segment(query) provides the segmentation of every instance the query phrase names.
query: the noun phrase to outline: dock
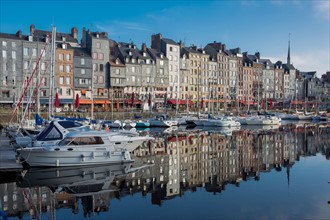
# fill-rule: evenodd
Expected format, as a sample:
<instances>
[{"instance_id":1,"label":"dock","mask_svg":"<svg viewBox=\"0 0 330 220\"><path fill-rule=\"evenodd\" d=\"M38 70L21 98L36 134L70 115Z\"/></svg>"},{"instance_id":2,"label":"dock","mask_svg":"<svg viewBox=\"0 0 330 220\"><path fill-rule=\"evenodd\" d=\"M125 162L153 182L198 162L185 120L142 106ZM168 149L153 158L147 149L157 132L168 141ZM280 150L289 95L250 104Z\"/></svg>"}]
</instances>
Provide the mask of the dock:
<instances>
[{"instance_id":1,"label":"dock","mask_svg":"<svg viewBox=\"0 0 330 220\"><path fill-rule=\"evenodd\" d=\"M16 153L14 148L10 143L10 139L6 136L5 132L1 132L0 135L0 172L16 172L21 171L23 167L21 163L19 163L16 159Z\"/></svg>"}]
</instances>

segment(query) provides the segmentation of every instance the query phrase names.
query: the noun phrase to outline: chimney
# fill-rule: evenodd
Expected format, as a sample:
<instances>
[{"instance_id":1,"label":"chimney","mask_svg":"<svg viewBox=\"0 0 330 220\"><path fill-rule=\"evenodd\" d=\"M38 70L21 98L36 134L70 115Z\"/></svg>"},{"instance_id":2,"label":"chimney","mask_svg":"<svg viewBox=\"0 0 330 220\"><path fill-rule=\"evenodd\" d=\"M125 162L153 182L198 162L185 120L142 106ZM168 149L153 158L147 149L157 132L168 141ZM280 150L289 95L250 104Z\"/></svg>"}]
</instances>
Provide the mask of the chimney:
<instances>
[{"instance_id":1,"label":"chimney","mask_svg":"<svg viewBox=\"0 0 330 220\"><path fill-rule=\"evenodd\" d=\"M35 31L35 26L36 25L32 24L30 26L30 34L32 37Z\"/></svg>"},{"instance_id":2,"label":"chimney","mask_svg":"<svg viewBox=\"0 0 330 220\"><path fill-rule=\"evenodd\" d=\"M144 44L143 42L141 47L143 52L146 52L147 51L147 47L145 43Z\"/></svg>"},{"instance_id":3,"label":"chimney","mask_svg":"<svg viewBox=\"0 0 330 220\"><path fill-rule=\"evenodd\" d=\"M223 47L221 48L223 52L224 51L226 50L226 44L222 44L221 46Z\"/></svg>"},{"instance_id":4,"label":"chimney","mask_svg":"<svg viewBox=\"0 0 330 220\"><path fill-rule=\"evenodd\" d=\"M152 35L151 38L151 48L157 50L157 51L161 51L161 44L162 34L159 33L159 34Z\"/></svg>"},{"instance_id":5,"label":"chimney","mask_svg":"<svg viewBox=\"0 0 330 220\"><path fill-rule=\"evenodd\" d=\"M260 52L256 52L255 55L256 56L259 61L260 59Z\"/></svg>"},{"instance_id":6,"label":"chimney","mask_svg":"<svg viewBox=\"0 0 330 220\"><path fill-rule=\"evenodd\" d=\"M18 30L16 34L17 37L22 38L22 31L20 30Z\"/></svg>"},{"instance_id":7,"label":"chimney","mask_svg":"<svg viewBox=\"0 0 330 220\"><path fill-rule=\"evenodd\" d=\"M101 34L104 35L107 39L108 37L108 32L102 32Z\"/></svg>"},{"instance_id":8,"label":"chimney","mask_svg":"<svg viewBox=\"0 0 330 220\"><path fill-rule=\"evenodd\" d=\"M74 39L77 40L78 40L78 29L75 27L74 26L71 30L71 34Z\"/></svg>"}]
</instances>

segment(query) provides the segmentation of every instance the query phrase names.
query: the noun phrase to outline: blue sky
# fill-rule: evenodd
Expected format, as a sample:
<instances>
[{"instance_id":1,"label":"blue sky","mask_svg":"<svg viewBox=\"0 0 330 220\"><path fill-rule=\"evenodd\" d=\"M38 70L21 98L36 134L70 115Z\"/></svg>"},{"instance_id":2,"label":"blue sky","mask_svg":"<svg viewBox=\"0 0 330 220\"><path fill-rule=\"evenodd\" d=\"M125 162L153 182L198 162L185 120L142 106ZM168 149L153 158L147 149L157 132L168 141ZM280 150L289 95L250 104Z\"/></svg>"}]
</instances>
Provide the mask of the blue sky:
<instances>
[{"instance_id":1,"label":"blue sky","mask_svg":"<svg viewBox=\"0 0 330 220\"><path fill-rule=\"evenodd\" d=\"M330 35L330 0L321 1L313 0L291 1L280 0L276 1L197 1L189 1L185 0L179 1L170 0L156 1L108 1L104 0L94 1L83 0L67 1L45 1L40 0L30 1L0 0L0 33L16 33L20 28L24 34L29 34L29 26L34 23L37 29L50 30L53 23L59 32L69 33L72 27L77 27L81 39L82 27L96 31L107 31L111 39L124 42L134 41L139 48L143 42L150 46L151 34L162 33L163 37L169 38L178 41L183 41L187 47L193 44L204 47L207 43L215 41L225 43L228 48L240 47L242 51L252 54L258 51L263 58L269 58L274 62L281 60L286 63L289 35L291 36L291 60L296 68L302 71L308 71L317 70L318 76L330 70Z\"/></svg>"}]
</instances>

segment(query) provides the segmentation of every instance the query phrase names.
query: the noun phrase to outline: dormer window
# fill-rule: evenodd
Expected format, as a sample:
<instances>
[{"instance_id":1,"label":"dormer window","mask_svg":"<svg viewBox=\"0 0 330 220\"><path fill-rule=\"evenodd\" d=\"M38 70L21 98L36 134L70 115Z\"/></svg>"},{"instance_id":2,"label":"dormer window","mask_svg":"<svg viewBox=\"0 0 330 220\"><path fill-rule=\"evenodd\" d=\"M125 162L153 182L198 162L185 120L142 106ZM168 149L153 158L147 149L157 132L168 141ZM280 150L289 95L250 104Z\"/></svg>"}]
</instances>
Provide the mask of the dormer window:
<instances>
[{"instance_id":1,"label":"dormer window","mask_svg":"<svg viewBox=\"0 0 330 220\"><path fill-rule=\"evenodd\" d=\"M99 34L97 32L96 37L97 38L99 38Z\"/></svg>"},{"instance_id":2,"label":"dormer window","mask_svg":"<svg viewBox=\"0 0 330 220\"><path fill-rule=\"evenodd\" d=\"M146 64L150 64L150 60L148 59L146 59Z\"/></svg>"},{"instance_id":3,"label":"dormer window","mask_svg":"<svg viewBox=\"0 0 330 220\"><path fill-rule=\"evenodd\" d=\"M119 60L117 58L115 62L117 64L119 64Z\"/></svg>"},{"instance_id":4,"label":"dormer window","mask_svg":"<svg viewBox=\"0 0 330 220\"><path fill-rule=\"evenodd\" d=\"M129 58L127 56L126 61L127 62L129 62Z\"/></svg>"},{"instance_id":5,"label":"dormer window","mask_svg":"<svg viewBox=\"0 0 330 220\"><path fill-rule=\"evenodd\" d=\"M129 51L129 55L132 56L132 51Z\"/></svg>"},{"instance_id":6,"label":"dormer window","mask_svg":"<svg viewBox=\"0 0 330 220\"><path fill-rule=\"evenodd\" d=\"M66 39L63 35L62 37L62 41L65 42L66 40Z\"/></svg>"},{"instance_id":7,"label":"dormer window","mask_svg":"<svg viewBox=\"0 0 330 220\"><path fill-rule=\"evenodd\" d=\"M143 57L146 57L146 52L143 52Z\"/></svg>"},{"instance_id":8,"label":"dormer window","mask_svg":"<svg viewBox=\"0 0 330 220\"><path fill-rule=\"evenodd\" d=\"M163 54L160 54L160 58L163 59Z\"/></svg>"},{"instance_id":9,"label":"dormer window","mask_svg":"<svg viewBox=\"0 0 330 220\"><path fill-rule=\"evenodd\" d=\"M62 45L62 49L67 49L67 46L64 42Z\"/></svg>"},{"instance_id":10,"label":"dormer window","mask_svg":"<svg viewBox=\"0 0 330 220\"><path fill-rule=\"evenodd\" d=\"M28 41L32 42L33 40L33 36L29 36L28 39Z\"/></svg>"}]
</instances>

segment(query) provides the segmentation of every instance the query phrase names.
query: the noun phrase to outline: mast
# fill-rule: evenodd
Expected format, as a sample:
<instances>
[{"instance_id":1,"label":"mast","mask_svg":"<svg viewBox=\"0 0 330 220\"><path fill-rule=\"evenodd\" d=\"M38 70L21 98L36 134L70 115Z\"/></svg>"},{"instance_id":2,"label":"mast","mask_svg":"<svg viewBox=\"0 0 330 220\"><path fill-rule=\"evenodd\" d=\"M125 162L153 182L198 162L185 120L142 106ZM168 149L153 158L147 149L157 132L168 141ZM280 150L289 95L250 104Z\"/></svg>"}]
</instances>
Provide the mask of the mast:
<instances>
[{"instance_id":1,"label":"mast","mask_svg":"<svg viewBox=\"0 0 330 220\"><path fill-rule=\"evenodd\" d=\"M93 120L94 103L93 93L94 85L93 87L94 81L94 66L92 72L91 87L91 120Z\"/></svg>"},{"instance_id":2,"label":"mast","mask_svg":"<svg viewBox=\"0 0 330 220\"><path fill-rule=\"evenodd\" d=\"M48 116L49 118L53 115L54 111L54 102L53 104L54 96L54 83L55 59L55 50L56 32L56 28L57 27L53 26L52 31L52 36L51 59L51 67L50 86L49 101L48 105L49 107L48 112Z\"/></svg>"}]
</instances>

